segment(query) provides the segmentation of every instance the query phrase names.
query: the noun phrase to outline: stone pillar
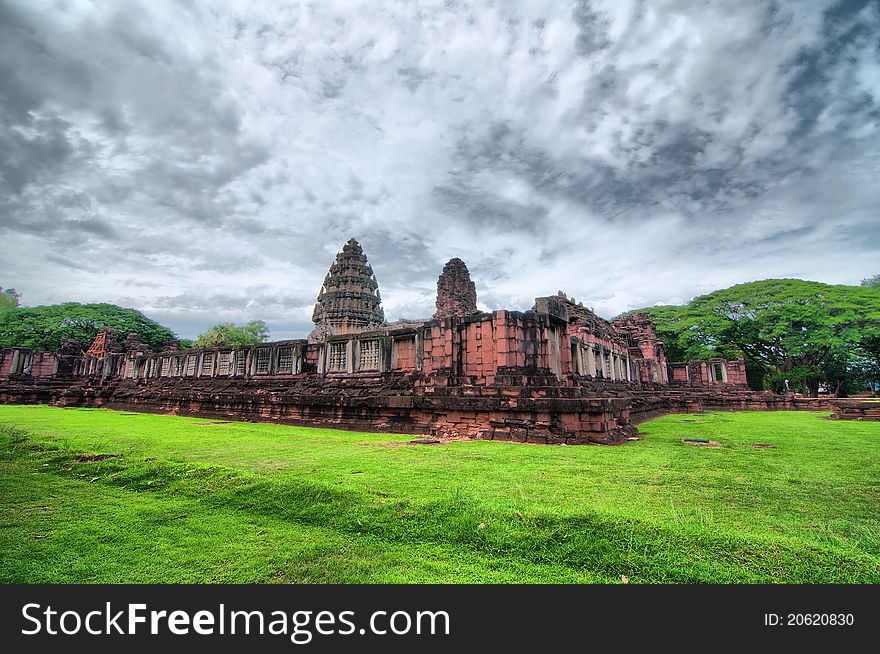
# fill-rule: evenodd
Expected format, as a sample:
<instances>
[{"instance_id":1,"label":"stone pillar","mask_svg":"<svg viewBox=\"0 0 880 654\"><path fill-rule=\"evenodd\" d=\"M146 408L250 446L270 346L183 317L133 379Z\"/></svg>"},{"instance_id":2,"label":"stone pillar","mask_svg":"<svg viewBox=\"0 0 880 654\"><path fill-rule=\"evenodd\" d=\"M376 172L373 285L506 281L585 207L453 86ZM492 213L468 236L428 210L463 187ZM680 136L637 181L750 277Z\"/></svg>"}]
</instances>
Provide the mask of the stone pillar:
<instances>
[{"instance_id":1,"label":"stone pillar","mask_svg":"<svg viewBox=\"0 0 880 654\"><path fill-rule=\"evenodd\" d=\"M424 355L424 330L418 330L415 337L415 367L417 371L422 371L424 363L423 361Z\"/></svg>"},{"instance_id":2,"label":"stone pillar","mask_svg":"<svg viewBox=\"0 0 880 654\"><path fill-rule=\"evenodd\" d=\"M321 344L319 352L319 369L322 374L327 374L329 371L329 362L330 344L327 342Z\"/></svg>"},{"instance_id":3,"label":"stone pillar","mask_svg":"<svg viewBox=\"0 0 880 654\"><path fill-rule=\"evenodd\" d=\"M393 344L393 337L385 337L380 339L379 362L379 368L380 372L389 372L392 370L391 363Z\"/></svg>"},{"instance_id":4,"label":"stone pillar","mask_svg":"<svg viewBox=\"0 0 880 654\"><path fill-rule=\"evenodd\" d=\"M300 374L303 369L303 362L305 355L305 347L302 343L295 345L293 354L294 358L293 363L293 374Z\"/></svg>"}]
</instances>

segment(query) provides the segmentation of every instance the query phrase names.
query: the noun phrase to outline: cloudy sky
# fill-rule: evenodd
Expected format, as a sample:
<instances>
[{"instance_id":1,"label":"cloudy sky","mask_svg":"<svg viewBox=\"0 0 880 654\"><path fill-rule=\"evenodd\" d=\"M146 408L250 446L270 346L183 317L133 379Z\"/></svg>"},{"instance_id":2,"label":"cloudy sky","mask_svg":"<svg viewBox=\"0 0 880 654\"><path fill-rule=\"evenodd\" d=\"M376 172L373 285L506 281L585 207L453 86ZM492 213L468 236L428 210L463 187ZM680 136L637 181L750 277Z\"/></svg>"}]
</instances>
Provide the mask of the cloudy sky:
<instances>
[{"instance_id":1,"label":"cloudy sky","mask_svg":"<svg viewBox=\"0 0 880 654\"><path fill-rule=\"evenodd\" d=\"M0 286L18 288L24 304L107 301L137 308L188 338L219 321L267 320L274 338L303 337L309 330L312 304L334 255L350 236L360 240L377 274L387 318L431 316L437 280L445 260L459 255L471 268L481 308L530 309L534 297L563 290L607 317L633 307L676 302L735 283L776 276L854 284L880 270L880 2L740 2L503 0L248 2L80 0L0 0Z\"/></svg>"}]
</instances>

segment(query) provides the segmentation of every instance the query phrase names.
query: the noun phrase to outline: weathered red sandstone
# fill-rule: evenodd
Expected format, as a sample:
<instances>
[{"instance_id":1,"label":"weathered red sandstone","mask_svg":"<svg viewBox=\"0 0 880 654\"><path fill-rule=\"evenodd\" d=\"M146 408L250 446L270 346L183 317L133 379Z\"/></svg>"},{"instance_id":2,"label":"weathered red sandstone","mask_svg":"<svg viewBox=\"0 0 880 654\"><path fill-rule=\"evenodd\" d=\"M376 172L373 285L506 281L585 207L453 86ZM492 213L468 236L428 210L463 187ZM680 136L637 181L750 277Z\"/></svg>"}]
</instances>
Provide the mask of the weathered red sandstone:
<instances>
[{"instance_id":1,"label":"weathered red sandstone","mask_svg":"<svg viewBox=\"0 0 880 654\"><path fill-rule=\"evenodd\" d=\"M433 317L437 319L467 316L478 312L475 285L464 262L458 258L452 258L444 267L437 284L436 312Z\"/></svg>"},{"instance_id":2,"label":"weathered red sandstone","mask_svg":"<svg viewBox=\"0 0 880 654\"><path fill-rule=\"evenodd\" d=\"M839 399L832 402L833 413L831 419L837 419L868 421L880 421L880 399L872 398L849 398L845 399Z\"/></svg>"}]
</instances>

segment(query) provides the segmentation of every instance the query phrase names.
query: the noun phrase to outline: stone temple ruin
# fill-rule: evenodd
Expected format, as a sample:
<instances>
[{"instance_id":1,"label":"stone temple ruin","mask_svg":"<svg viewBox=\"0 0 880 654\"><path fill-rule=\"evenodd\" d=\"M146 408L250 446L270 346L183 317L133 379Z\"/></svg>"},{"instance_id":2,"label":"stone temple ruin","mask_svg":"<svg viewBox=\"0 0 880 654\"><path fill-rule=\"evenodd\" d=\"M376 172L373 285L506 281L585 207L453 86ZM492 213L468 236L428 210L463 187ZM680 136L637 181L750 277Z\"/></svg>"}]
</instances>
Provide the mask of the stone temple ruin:
<instances>
[{"instance_id":1,"label":"stone temple ruin","mask_svg":"<svg viewBox=\"0 0 880 654\"><path fill-rule=\"evenodd\" d=\"M560 293L538 298L530 311L479 311L475 285L464 262L454 258L445 265L437 283L436 313L431 320L385 322L377 280L360 245L352 238L337 255L319 291L313 314L314 329L307 338L243 346L180 350L174 341L155 353L131 333L122 348L112 330L102 330L85 354L76 342L65 342L57 353L39 353L18 347L0 352L0 402L40 402L66 406L103 406L120 409L430 435L553 444L621 443L633 436L638 421L665 413L725 409L800 408L795 399L747 389L744 362L718 360L670 363L648 314L631 314L609 322Z\"/></svg>"}]
</instances>

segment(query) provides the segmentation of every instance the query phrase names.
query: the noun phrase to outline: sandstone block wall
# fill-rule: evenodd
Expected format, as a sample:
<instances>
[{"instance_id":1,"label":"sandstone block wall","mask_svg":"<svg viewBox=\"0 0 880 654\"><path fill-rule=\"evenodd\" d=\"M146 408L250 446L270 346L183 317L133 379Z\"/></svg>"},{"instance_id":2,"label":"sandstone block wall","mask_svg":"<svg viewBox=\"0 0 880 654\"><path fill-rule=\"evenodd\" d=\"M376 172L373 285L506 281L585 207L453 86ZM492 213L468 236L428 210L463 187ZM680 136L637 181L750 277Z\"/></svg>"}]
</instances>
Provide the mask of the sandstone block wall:
<instances>
[{"instance_id":1,"label":"sandstone block wall","mask_svg":"<svg viewBox=\"0 0 880 654\"><path fill-rule=\"evenodd\" d=\"M848 398L846 399L834 399L829 401L833 412L831 418L835 419L873 421L880 421L880 398Z\"/></svg>"}]
</instances>

